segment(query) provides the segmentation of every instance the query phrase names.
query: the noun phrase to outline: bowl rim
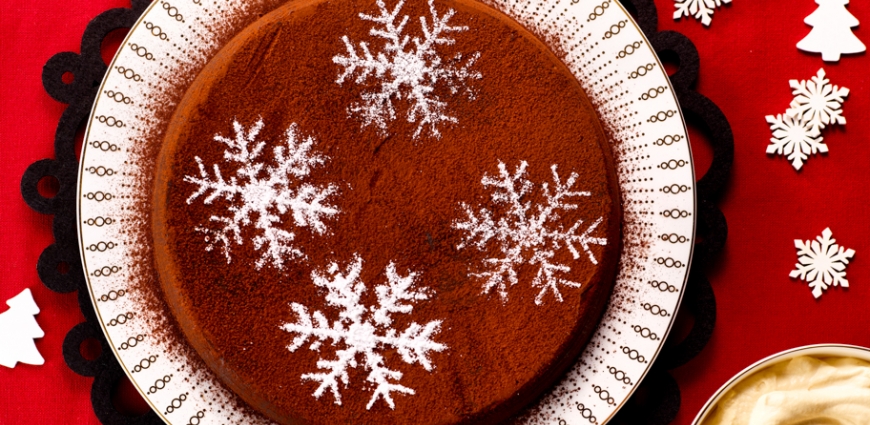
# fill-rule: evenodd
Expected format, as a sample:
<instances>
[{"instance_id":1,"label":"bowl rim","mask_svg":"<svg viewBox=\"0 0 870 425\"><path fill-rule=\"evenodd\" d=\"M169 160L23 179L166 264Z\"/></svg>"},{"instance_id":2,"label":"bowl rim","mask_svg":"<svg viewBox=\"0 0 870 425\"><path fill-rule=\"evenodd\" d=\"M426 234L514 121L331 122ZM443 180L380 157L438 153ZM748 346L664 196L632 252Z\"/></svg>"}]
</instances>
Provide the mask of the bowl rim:
<instances>
[{"instance_id":1,"label":"bowl rim","mask_svg":"<svg viewBox=\"0 0 870 425\"><path fill-rule=\"evenodd\" d=\"M835 343L822 343L796 347L775 353L755 362L734 375L713 394L704 405L693 420L692 425L699 425L704 421L721 399L723 395L747 378L761 369L771 366L776 363L801 356L826 357L853 357L870 362L870 348L861 346Z\"/></svg>"}]
</instances>

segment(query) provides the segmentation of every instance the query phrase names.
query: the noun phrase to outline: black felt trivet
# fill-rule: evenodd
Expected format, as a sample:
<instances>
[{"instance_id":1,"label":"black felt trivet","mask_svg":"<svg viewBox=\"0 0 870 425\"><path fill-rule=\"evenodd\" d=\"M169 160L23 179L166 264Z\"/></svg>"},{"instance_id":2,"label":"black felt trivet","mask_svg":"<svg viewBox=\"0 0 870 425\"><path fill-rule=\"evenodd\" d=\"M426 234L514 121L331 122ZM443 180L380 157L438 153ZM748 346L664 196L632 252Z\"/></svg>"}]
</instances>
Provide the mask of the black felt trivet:
<instances>
[{"instance_id":1,"label":"black felt trivet","mask_svg":"<svg viewBox=\"0 0 870 425\"><path fill-rule=\"evenodd\" d=\"M21 192L28 205L42 214L54 214L53 227L54 243L44 250L37 263L38 276L48 288L59 293L77 292L80 308L86 319L68 332L63 345L64 358L70 369L81 375L94 377L91 399L95 414L103 424L161 424L161 420L153 411L134 418L118 411L112 401L114 392L124 375L105 338L96 317L83 273L76 230L76 187L78 164L76 149L76 131L85 124L107 67L100 54L101 43L108 34L116 29L130 28L149 5L149 0L131 0L132 7L106 10L91 21L83 34L80 54L65 52L54 55L44 66L42 77L44 88L51 97L68 105L57 126L54 146L56 159L43 159L29 166L22 177ZM697 224L694 256L679 315L694 317L693 327L682 341L669 340L635 395L612 421L617 424L663 425L672 422L680 408L680 388L669 371L690 361L704 348L713 332L716 318L716 307L714 293L705 275L706 269L723 248L727 235L726 219L716 204L727 184L733 160L733 137L730 126L721 110L710 100L694 90L700 66L697 50L687 37L672 31L658 31L657 10L652 0L621 0L622 4L630 11L662 60L679 66L671 80L687 122L703 131L713 150L713 163L697 184ZM38 182L48 175L59 181L59 192L52 198L42 197L37 188ZM80 345L89 338L100 341L102 352L96 359L88 360L81 354ZM72 73L72 83L63 82L64 73Z\"/></svg>"}]
</instances>

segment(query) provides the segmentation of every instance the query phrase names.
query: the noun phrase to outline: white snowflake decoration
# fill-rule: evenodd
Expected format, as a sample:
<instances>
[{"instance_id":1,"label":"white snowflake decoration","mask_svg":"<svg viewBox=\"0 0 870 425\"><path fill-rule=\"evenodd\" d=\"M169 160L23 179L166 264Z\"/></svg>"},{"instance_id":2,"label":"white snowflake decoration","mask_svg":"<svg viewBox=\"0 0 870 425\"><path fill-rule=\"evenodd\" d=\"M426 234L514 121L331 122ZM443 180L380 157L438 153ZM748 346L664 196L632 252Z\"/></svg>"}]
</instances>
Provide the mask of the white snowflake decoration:
<instances>
[{"instance_id":1,"label":"white snowflake decoration","mask_svg":"<svg viewBox=\"0 0 870 425\"><path fill-rule=\"evenodd\" d=\"M855 254L854 250L844 248L835 243L830 229L826 228L814 241L810 240L806 241L798 240L793 241L798 251L798 263L795 265L796 269L790 272L790 278L798 278L808 283L815 298L819 298L829 286L849 287L845 270L850 260Z\"/></svg>"},{"instance_id":2,"label":"white snowflake decoration","mask_svg":"<svg viewBox=\"0 0 870 425\"><path fill-rule=\"evenodd\" d=\"M809 122L804 120L802 115L779 114L775 116L769 115L765 117L770 126L772 133L771 144L767 146L766 153L786 156L796 170L800 170L809 156L820 152L827 153L828 148L818 130Z\"/></svg>"},{"instance_id":3,"label":"white snowflake decoration","mask_svg":"<svg viewBox=\"0 0 870 425\"><path fill-rule=\"evenodd\" d=\"M846 124L846 119L842 115L842 105L845 99L849 94L849 89L832 85L826 77L824 69L819 69L818 74L809 80L790 80L789 83L795 96L790 105L790 109L786 113L790 115L800 115L804 121L808 122L818 130L824 129L826 125L837 124L842 125Z\"/></svg>"},{"instance_id":4,"label":"white snowflake decoration","mask_svg":"<svg viewBox=\"0 0 870 425\"><path fill-rule=\"evenodd\" d=\"M427 371L432 371L434 367L428 357L431 351L440 352L449 347L431 340L440 330L441 320L431 321L423 325L413 322L401 333L392 327L392 314L412 314L414 302L429 299L425 288L417 289L413 288L417 274L412 272L403 277L398 274L392 261L386 268L387 284L377 286L375 290L378 300L378 307L367 307L361 303L361 296L367 290L360 278L364 261L356 255L353 262L343 275L336 263L329 264L328 277L312 271L313 284L328 290L325 300L329 305L339 309L338 319L331 324L324 314L318 310L310 314L305 306L294 302L291 307L298 317L297 323L284 323L281 328L288 332L298 334L287 348L293 353L311 338L310 350L319 351L322 343L331 340L331 344L335 349L335 360L319 359L316 367L326 371L321 373L308 373L301 376L303 381L315 381L321 383L312 395L319 399L327 389L332 393L336 404L341 404L339 381L347 387L349 383L348 368L359 368L358 360L362 360L362 366L369 372L367 381L376 387L366 408L370 409L380 397L392 408L396 408L391 393L415 394L414 390L399 384L403 373L386 367L382 351L388 348L394 349L406 364L419 364Z\"/></svg>"},{"instance_id":5,"label":"white snowflake decoration","mask_svg":"<svg viewBox=\"0 0 870 425\"><path fill-rule=\"evenodd\" d=\"M494 212L482 207L476 214L467 204L461 204L467 216L467 221L456 221L452 226L467 233L458 249L473 245L483 252L491 241L497 243L501 253L500 257L484 259L486 270L471 275L485 280L482 293L488 294L495 288L504 303L508 301L508 284L512 286L518 283L517 268L523 264L536 264L540 267L531 285L542 288L535 300L536 305L541 305L547 292L551 291L559 302L563 301L558 286L580 287L579 283L560 278L556 274L570 272L570 266L552 261L556 251L564 247L570 251L575 260L581 257L581 249L593 264L597 264L597 260L590 249L590 245L607 245L607 239L591 236L603 219L599 218L578 234L583 221L579 220L566 230L559 221L559 211L575 210L578 206L569 202L569 198L591 196L587 191L571 191L578 177L578 173L572 173L564 185L557 172L557 166L552 164L553 191L546 182L541 185L542 191L547 200L546 204L533 206L530 201L523 202L523 197L531 192L534 185L525 178L528 162L522 161L513 174L509 173L504 163L499 162L499 178L494 178L485 174L480 183L495 190L491 195L494 204L507 207L498 222L493 218Z\"/></svg>"},{"instance_id":6,"label":"white snowflake decoration","mask_svg":"<svg viewBox=\"0 0 870 425\"><path fill-rule=\"evenodd\" d=\"M296 234L283 228L282 223L291 217L297 227L311 227L317 234L323 234L327 229L322 219L338 214L339 210L325 202L338 188L332 185L318 187L304 181L313 168L324 163L327 158L311 152L316 140L312 137L303 137L298 134L296 124L290 125L285 134L285 146L276 146L273 150L274 165L268 165L260 156L267 143L256 139L265 124L260 120L246 131L239 122L233 121L235 136L231 139L216 134L214 140L227 146L224 155L225 162L235 168L235 175L225 180L217 164L213 165L213 178L208 172L200 157L195 157L201 176L185 176L183 180L199 187L187 200L188 205L201 196L205 196L202 203L209 205L220 197L231 203L224 215L213 215L209 220L218 227L198 227L194 229L206 234L207 252L220 245L227 262L231 263L231 245L245 243L241 228L254 227L258 233L252 239L254 248L261 251L261 257L255 262L257 269L269 264L280 269L287 258L302 258L305 254L292 244Z\"/></svg>"},{"instance_id":7,"label":"white snowflake decoration","mask_svg":"<svg viewBox=\"0 0 870 425\"><path fill-rule=\"evenodd\" d=\"M447 23L456 12L451 9L439 17L432 0L428 1L431 17L431 26L425 17L419 17L423 38L409 36L403 33L409 18L405 14L397 24L400 12L405 0L401 0L391 12L382 0L377 0L380 15L374 16L360 13L360 18L381 25L370 30L370 35L386 40L382 51L373 55L367 42L359 42L360 54L346 35L342 37L347 49L347 55L333 57L333 62L345 68L336 81L339 85L356 73L355 83L362 84L371 76L380 84L379 90L362 92L362 102L352 104L349 108L349 114L359 116L363 127L375 125L385 134L388 122L396 119L394 100L407 99L411 105L407 112L407 121L418 125L413 136L415 140L426 127L435 138L441 137L437 126L443 122L456 123L457 119L447 113L448 105L434 93L436 85L445 83L453 95L464 89L470 100L474 100L474 93L466 84L470 80L483 78L481 73L470 70L480 53L471 54L462 65L463 55L458 55L448 63L444 63L436 50L438 45L452 45L455 41L449 34L468 30L467 26L452 26Z\"/></svg>"},{"instance_id":8,"label":"white snowflake decoration","mask_svg":"<svg viewBox=\"0 0 870 425\"><path fill-rule=\"evenodd\" d=\"M677 20L684 16L688 17L693 15L696 19L700 19L703 25L708 26L711 24L713 14L715 9L725 4L731 3L731 0L675 0L675 11L673 18Z\"/></svg>"}]
</instances>

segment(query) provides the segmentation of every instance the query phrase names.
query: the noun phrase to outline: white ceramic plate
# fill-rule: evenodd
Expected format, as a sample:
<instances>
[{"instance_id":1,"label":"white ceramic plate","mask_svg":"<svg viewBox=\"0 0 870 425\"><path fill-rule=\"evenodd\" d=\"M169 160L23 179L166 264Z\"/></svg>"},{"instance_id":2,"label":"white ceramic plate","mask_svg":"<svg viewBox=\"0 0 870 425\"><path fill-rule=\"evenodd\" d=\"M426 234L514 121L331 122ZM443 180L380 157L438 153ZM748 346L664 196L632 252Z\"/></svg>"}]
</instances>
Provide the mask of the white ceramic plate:
<instances>
[{"instance_id":1,"label":"white ceramic plate","mask_svg":"<svg viewBox=\"0 0 870 425\"><path fill-rule=\"evenodd\" d=\"M686 129L673 89L651 46L627 12L615 0L494 0L490 3L534 32L547 34L554 50L566 52L564 59L589 95L612 136L623 200L623 251L615 289L602 321L582 356L560 384L525 416L528 423L577 424L602 424L608 421L636 389L662 348L680 304L691 261L695 227L695 180ZM120 363L149 404L169 424L265 423L265 419L233 407L234 396L222 387L210 371L191 366L199 363L162 345L153 333L168 322L158 317L149 317L145 296L134 289L141 284L157 284L135 257L142 247L137 245L150 228L133 207L149 200L147 161L143 141L153 125L153 99L189 84L190 69L199 69L218 51L220 41L242 29L227 24L261 12L265 0L238 1L199 0L162 0L154 1L132 29L109 68L94 105L86 134L79 177L78 226L83 263L92 297L104 331Z\"/></svg>"},{"instance_id":2,"label":"white ceramic plate","mask_svg":"<svg viewBox=\"0 0 870 425\"><path fill-rule=\"evenodd\" d=\"M836 357L849 357L870 362L870 348L840 344L816 344L789 349L772 355L758 361L739 372L716 391L703 407L693 421L693 425L699 425L705 420L725 394L741 382L755 373L772 365L801 356L807 356L819 358Z\"/></svg>"}]
</instances>

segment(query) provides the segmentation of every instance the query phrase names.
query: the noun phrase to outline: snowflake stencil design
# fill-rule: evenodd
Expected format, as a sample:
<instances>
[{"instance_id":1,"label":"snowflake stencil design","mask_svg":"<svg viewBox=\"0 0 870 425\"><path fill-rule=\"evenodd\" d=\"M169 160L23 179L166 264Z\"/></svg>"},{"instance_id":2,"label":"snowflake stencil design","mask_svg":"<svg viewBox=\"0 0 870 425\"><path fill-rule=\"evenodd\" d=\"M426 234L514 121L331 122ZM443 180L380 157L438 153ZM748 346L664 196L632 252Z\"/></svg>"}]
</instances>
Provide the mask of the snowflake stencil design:
<instances>
[{"instance_id":1,"label":"snowflake stencil design","mask_svg":"<svg viewBox=\"0 0 870 425\"><path fill-rule=\"evenodd\" d=\"M559 278L556 273L568 273L571 267L552 261L556 251L564 247L570 251L575 260L581 257L581 249L593 264L597 264L597 260L590 249L590 245L607 245L606 238L591 236L603 219L599 218L581 232L583 221L579 220L566 230L559 221L559 212L577 209L579 205L569 203L569 198L585 197L590 196L589 192L571 190L579 175L573 172L563 185L557 171L557 165L552 165L553 188L546 182L540 185L547 204L533 206L530 201L523 201L523 197L531 192L534 186L526 177L527 161L522 161L512 175L503 162L499 161L499 175L496 179L485 174L481 181L483 185L494 189L491 197L494 204L506 207L497 222L492 211L483 207L476 213L465 203L460 204L467 216L467 220L454 222L453 227L467 233L458 249L472 245L483 252L491 241L500 247L501 257L484 259L486 270L471 275L485 280L482 293L487 294L496 289L503 303L508 301L508 287L518 283L517 268L524 264L539 265L538 271L531 285L542 288L535 300L536 305L541 305L546 294L551 291L559 302L564 301L558 286L581 287L578 283Z\"/></svg>"},{"instance_id":2,"label":"snowflake stencil design","mask_svg":"<svg viewBox=\"0 0 870 425\"><path fill-rule=\"evenodd\" d=\"M367 290L360 278L364 261L356 254L354 259L343 275L336 263L330 264L327 277L315 271L311 275L315 285L328 290L325 300L331 306L340 310L338 314L339 319L330 324L324 313L318 310L310 314L305 306L294 302L290 306L299 319L294 323L285 323L280 327L285 331L298 334L287 348L293 353L311 339L310 350L319 351L323 342L330 341L335 350L335 360L319 359L317 367L326 372L302 374L302 380L321 383L312 395L319 399L327 389L332 393L336 404L341 405L339 382L349 386L348 368L364 367L369 373L366 380L374 386L374 392L367 406L369 410L380 397L392 408L396 408L391 393L395 392L414 395L415 391L398 383L402 376L402 372L387 368L382 352L388 348L394 349L406 364L419 364L427 371L432 371L434 367L428 357L431 352L441 352L449 347L431 340L440 330L441 320L435 320L422 325L413 322L401 333L392 327L392 314L412 314L413 303L430 298L425 288L415 289L416 272L401 277L392 261L386 268L387 283L374 288L378 301L378 307L367 307L361 303L361 296Z\"/></svg>"},{"instance_id":3,"label":"snowflake stencil design","mask_svg":"<svg viewBox=\"0 0 870 425\"><path fill-rule=\"evenodd\" d=\"M403 33L409 18L406 14L399 21L399 14L406 0L400 0L391 12L382 0L377 0L380 15L376 16L361 13L359 18L378 24L382 28L372 28L369 35L386 40L382 51L373 54L366 42L359 42L360 54L346 35L342 39L347 49L346 55L333 56L333 62L345 68L336 81L339 85L356 74L355 83L362 84L371 77L380 85L379 90L362 92L362 101L351 105L348 110L350 115L361 119L363 128L373 124L386 134L388 123L396 119L394 100L408 99L410 105L406 117L408 122L418 124L413 136L416 140L425 128L436 138L440 137L439 125L446 122L456 123L457 119L447 114L448 104L433 93L437 84L446 84L452 95L464 90L470 101L476 97L467 84L470 80L481 79L483 75L470 69L479 57L479 53L473 53L464 59L461 53L448 62L443 62L436 49L438 45L452 45L455 41L449 34L468 30L467 26L452 26L447 23L456 12L451 9L439 17L432 0L428 1L431 17L431 26L425 17L419 17L423 38L409 36Z\"/></svg>"},{"instance_id":4,"label":"snowflake stencil design","mask_svg":"<svg viewBox=\"0 0 870 425\"><path fill-rule=\"evenodd\" d=\"M769 115L765 117L770 126L772 133L771 144L767 146L766 153L786 156L796 170L800 170L810 154L828 153L828 148L818 130L811 123L804 120L802 115L779 114L775 116Z\"/></svg>"},{"instance_id":5,"label":"snowflake stencil design","mask_svg":"<svg viewBox=\"0 0 870 425\"><path fill-rule=\"evenodd\" d=\"M816 76L812 76L810 81L804 80L790 80L789 83L795 97L791 103L790 108L786 113L790 115L800 115L804 121L808 122L817 130L824 129L826 125L837 124L842 125L846 124L846 119L842 115L842 104L850 92L848 88L842 88L831 84L827 78L824 69L819 69Z\"/></svg>"},{"instance_id":6,"label":"snowflake stencil design","mask_svg":"<svg viewBox=\"0 0 870 425\"><path fill-rule=\"evenodd\" d=\"M832 237L832 231L827 227L815 241L810 240L806 241L796 240L794 242L798 252L798 263L795 265L796 269L790 272L790 278L798 278L808 283L815 298L819 298L829 286L849 287L845 270L850 260L856 252L838 245Z\"/></svg>"},{"instance_id":7,"label":"snowflake stencil design","mask_svg":"<svg viewBox=\"0 0 870 425\"><path fill-rule=\"evenodd\" d=\"M224 155L225 162L235 169L235 175L225 180L217 163L212 166L212 177L200 157L195 157L201 176L185 176L183 180L199 187L186 201L189 205L202 195L205 206L220 198L231 203L224 215L212 215L209 220L217 227L195 227L196 231L204 233L208 252L219 246L230 264L232 244L242 245L245 241L241 229L252 226L258 233L252 239L253 248L262 252L255 264L258 269L269 263L280 270L287 258L304 258L304 253L292 244L295 234L282 228L281 224L291 216L297 227L310 227L318 234L323 234L327 229L322 219L338 214L339 210L327 203L327 199L337 191L336 185L316 186L304 181L313 168L324 163L328 158L312 153L315 138L299 136L295 122L285 131L285 145L273 148L274 165L269 165L260 157L267 143L256 139L265 124L260 120L247 130L237 121L233 121L234 137L230 139L216 134L214 140L227 146Z\"/></svg>"},{"instance_id":8,"label":"snowflake stencil design","mask_svg":"<svg viewBox=\"0 0 870 425\"><path fill-rule=\"evenodd\" d=\"M731 0L675 0L675 11L673 18L677 20L684 16L688 17L693 16L701 21L703 25L708 26L711 24L713 14L715 9L725 4L731 3Z\"/></svg>"}]
</instances>

